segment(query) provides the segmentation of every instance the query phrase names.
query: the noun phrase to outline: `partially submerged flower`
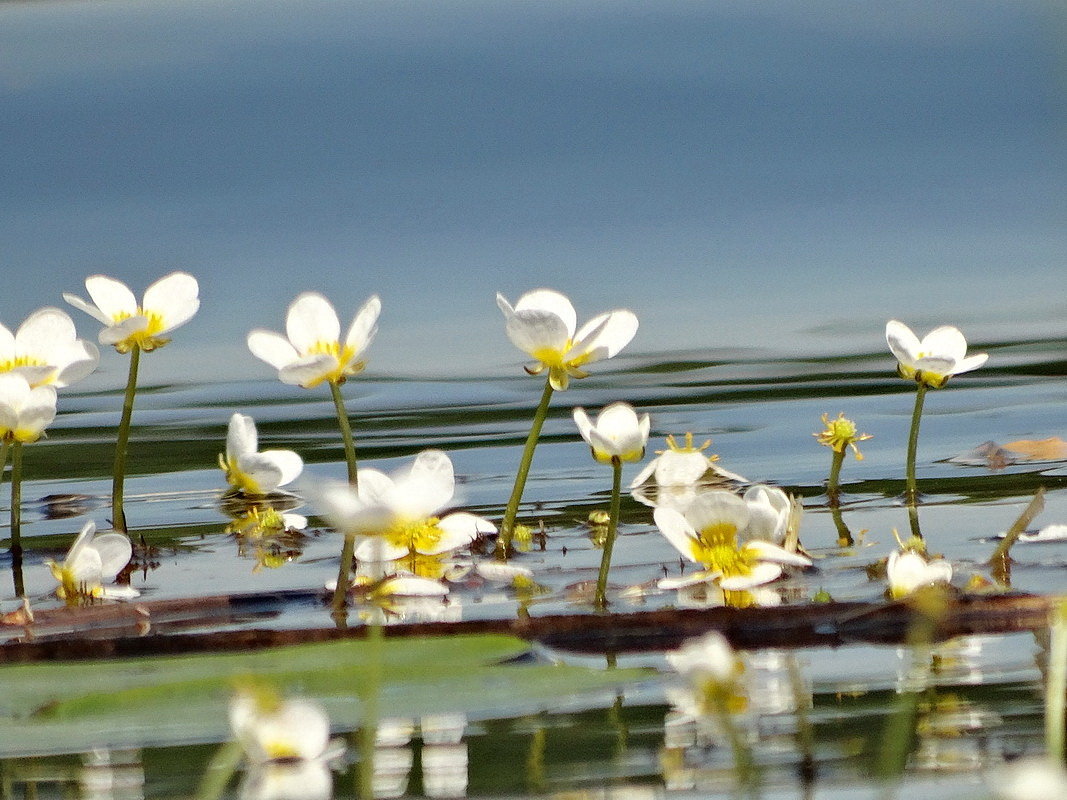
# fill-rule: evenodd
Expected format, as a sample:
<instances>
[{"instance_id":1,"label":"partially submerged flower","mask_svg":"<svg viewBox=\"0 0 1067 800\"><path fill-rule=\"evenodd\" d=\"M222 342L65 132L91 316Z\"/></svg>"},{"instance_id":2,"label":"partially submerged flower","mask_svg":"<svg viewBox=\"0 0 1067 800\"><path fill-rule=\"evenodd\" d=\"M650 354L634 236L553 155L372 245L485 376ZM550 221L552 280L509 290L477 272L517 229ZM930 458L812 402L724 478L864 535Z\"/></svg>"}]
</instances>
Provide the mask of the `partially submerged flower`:
<instances>
[{"instance_id":1,"label":"partially submerged flower","mask_svg":"<svg viewBox=\"0 0 1067 800\"><path fill-rule=\"evenodd\" d=\"M0 438L8 442L31 443L38 440L47 426L54 420L56 413L56 389L49 385L32 388L23 374L16 372L0 373Z\"/></svg>"},{"instance_id":2,"label":"partially submerged flower","mask_svg":"<svg viewBox=\"0 0 1067 800\"><path fill-rule=\"evenodd\" d=\"M923 554L911 549L893 551L888 558L886 570L890 596L894 599L899 599L913 592L921 587L938 584L949 584L952 577L952 565L944 559L928 560Z\"/></svg>"},{"instance_id":3,"label":"partially submerged flower","mask_svg":"<svg viewBox=\"0 0 1067 800\"><path fill-rule=\"evenodd\" d=\"M898 372L902 378L924 384L932 388L941 388L950 377L979 368L986 362L988 355L984 353L967 356L967 341L958 329L952 326L941 326L930 332L920 341L907 325L896 320L890 320L886 326L886 337L888 345L898 361Z\"/></svg>"},{"instance_id":4,"label":"partially submerged flower","mask_svg":"<svg viewBox=\"0 0 1067 800\"><path fill-rule=\"evenodd\" d=\"M824 425L824 430L813 434L820 444L828 447L838 453L844 452L846 447L851 447L855 456L856 460L862 460L863 456L856 443L872 438L871 434L859 434L854 422L844 416L842 411L838 416L831 420L825 412L821 418Z\"/></svg>"},{"instance_id":5,"label":"partially submerged flower","mask_svg":"<svg viewBox=\"0 0 1067 800\"><path fill-rule=\"evenodd\" d=\"M775 580L783 573L782 565L809 566L812 562L805 557L787 550L759 536L766 535L769 519L765 514L770 502L766 497L741 498L725 490L710 490L698 495L683 513L673 508L659 507L654 512L655 522L665 537L689 560L703 565L706 570L679 580L664 580L659 583L661 588L676 588L703 581L716 581L723 590L743 590Z\"/></svg>"},{"instance_id":6,"label":"partially submerged flower","mask_svg":"<svg viewBox=\"0 0 1067 800\"><path fill-rule=\"evenodd\" d=\"M199 309L198 284L194 277L184 272L174 272L158 280L148 287L140 304L131 290L121 281L102 275L93 275L86 279L85 284L92 303L69 293L62 295L65 301L94 317L105 326L99 335L99 343L112 346L121 353L129 352L134 346L147 353L170 342L164 335L189 321Z\"/></svg>"},{"instance_id":7,"label":"partially submerged flower","mask_svg":"<svg viewBox=\"0 0 1067 800\"><path fill-rule=\"evenodd\" d=\"M261 496L273 493L299 476L303 468L303 460L294 451L277 449L258 452L258 441L255 423L250 416L234 413L229 422L225 454L219 454L219 464L233 490L247 496Z\"/></svg>"},{"instance_id":8,"label":"partially submerged flower","mask_svg":"<svg viewBox=\"0 0 1067 800\"><path fill-rule=\"evenodd\" d=\"M590 446L595 460L604 463L611 463L614 458L618 458L621 462L638 461L643 457L650 429L650 418L648 414L641 415L640 419L631 405L621 402L617 402L604 407L598 415L594 424L584 409L580 407L573 409L573 418L583 438Z\"/></svg>"},{"instance_id":9,"label":"partially submerged flower","mask_svg":"<svg viewBox=\"0 0 1067 800\"><path fill-rule=\"evenodd\" d=\"M91 343L77 338L74 323L64 311L50 306L33 312L13 334L4 326L0 324L0 373L12 371L22 374L31 386L51 385L62 388L82 379L94 371L99 362L99 350Z\"/></svg>"},{"instance_id":10,"label":"partially submerged flower","mask_svg":"<svg viewBox=\"0 0 1067 800\"><path fill-rule=\"evenodd\" d=\"M329 722L325 713L318 704L302 699L281 699L273 691L260 687L241 689L231 700L229 708L230 725L235 737L242 747L249 761L255 764L282 761L304 761L329 757Z\"/></svg>"},{"instance_id":11,"label":"partially submerged flower","mask_svg":"<svg viewBox=\"0 0 1067 800\"><path fill-rule=\"evenodd\" d=\"M513 307L501 293L497 294L497 303L506 320L506 333L514 345L534 359L534 364L525 368L531 374L539 374L547 368L552 389L561 391L567 389L570 378L582 378L588 375L583 368L586 364L613 357L627 345L636 333L638 326L637 316L625 308L598 315L578 329L576 313L569 299L560 293L549 289L539 289L524 294Z\"/></svg>"},{"instance_id":12,"label":"partially submerged flower","mask_svg":"<svg viewBox=\"0 0 1067 800\"><path fill-rule=\"evenodd\" d=\"M96 534L96 523L90 520L84 526L61 563L50 561L46 562L59 585L57 595L69 602L87 598L126 599L138 596L138 592L130 587L105 587L104 583L111 582L128 563L132 554L132 546L129 539L123 534L116 532Z\"/></svg>"},{"instance_id":13,"label":"partially submerged flower","mask_svg":"<svg viewBox=\"0 0 1067 800\"><path fill-rule=\"evenodd\" d=\"M374 469L362 468L358 474L358 490L348 484L330 483L310 490L325 517L341 532L366 536L356 547L356 558L370 561L392 561L412 554L437 555L468 545L480 534L494 533L497 529L490 521L466 512L456 512L443 516L437 516L452 500L455 489L455 477L452 463L445 452L427 449L419 454L411 465L390 475Z\"/></svg>"},{"instance_id":14,"label":"partially submerged flower","mask_svg":"<svg viewBox=\"0 0 1067 800\"><path fill-rule=\"evenodd\" d=\"M747 483L746 478L718 467L718 456L704 453L711 443L710 438L698 447L694 446L692 432L687 432L684 437L684 444L679 444L673 435L666 436L667 449L657 452L657 456L648 463L631 482L630 489L637 500L649 506L672 505L682 508L695 497L696 491L700 486L721 485L729 483Z\"/></svg>"},{"instance_id":15,"label":"partially submerged flower","mask_svg":"<svg viewBox=\"0 0 1067 800\"><path fill-rule=\"evenodd\" d=\"M375 336L381 303L377 295L371 296L358 311L343 340L340 339L340 322L334 307L322 294L305 291L290 304L286 319L286 337L272 331L257 329L248 334L247 343L252 353L278 370L278 377L284 383L312 389L324 382L339 384L364 369L363 354Z\"/></svg>"}]
</instances>

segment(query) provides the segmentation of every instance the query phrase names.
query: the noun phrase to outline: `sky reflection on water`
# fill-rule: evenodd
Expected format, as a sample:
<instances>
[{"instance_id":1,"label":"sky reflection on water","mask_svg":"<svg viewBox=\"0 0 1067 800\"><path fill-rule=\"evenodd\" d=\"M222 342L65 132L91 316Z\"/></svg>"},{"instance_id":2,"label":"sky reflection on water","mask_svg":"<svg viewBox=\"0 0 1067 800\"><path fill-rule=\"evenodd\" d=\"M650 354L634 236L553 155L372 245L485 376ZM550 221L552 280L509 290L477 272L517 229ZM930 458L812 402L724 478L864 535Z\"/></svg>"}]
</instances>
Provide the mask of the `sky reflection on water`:
<instances>
[{"instance_id":1,"label":"sky reflection on water","mask_svg":"<svg viewBox=\"0 0 1067 800\"><path fill-rule=\"evenodd\" d=\"M1065 191L1063 10L1044 2L903 2L872 10L845 3L559 3L136 3L12 3L0 8L0 93L6 109L0 132L8 156L0 189L2 258L14 280L0 297L0 320L11 326L99 270L142 287L174 267L188 269L202 281L203 308L172 347L154 357L144 379L264 377L266 368L244 351L243 335L254 326L281 328L285 306L302 289L323 290L347 318L371 292L383 297L382 331L371 352L371 369L386 374L492 374L517 364L492 299L547 284L573 296L581 318L616 305L633 307L642 319L636 351L755 346L781 351L847 352L879 342L884 320L896 315L918 328L944 321L961 325L972 336L1064 328ZM97 383L120 384L125 367L106 357Z\"/></svg>"}]
</instances>

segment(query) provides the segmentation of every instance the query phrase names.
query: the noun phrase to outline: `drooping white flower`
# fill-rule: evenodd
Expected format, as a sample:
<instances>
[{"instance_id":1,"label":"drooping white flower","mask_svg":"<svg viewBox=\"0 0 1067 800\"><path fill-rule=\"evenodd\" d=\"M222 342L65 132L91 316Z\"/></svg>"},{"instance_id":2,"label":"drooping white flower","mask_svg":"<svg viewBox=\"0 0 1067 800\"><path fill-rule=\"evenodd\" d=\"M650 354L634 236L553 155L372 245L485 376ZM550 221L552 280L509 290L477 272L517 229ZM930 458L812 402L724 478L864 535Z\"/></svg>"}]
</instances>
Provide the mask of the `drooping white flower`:
<instances>
[{"instance_id":1,"label":"drooping white flower","mask_svg":"<svg viewBox=\"0 0 1067 800\"><path fill-rule=\"evenodd\" d=\"M250 762L257 764L279 761L300 761L320 759L327 755L329 743L329 720L319 704L303 699L282 699L270 692L262 690L241 690L230 700L229 717L231 729Z\"/></svg>"},{"instance_id":2,"label":"drooping white flower","mask_svg":"<svg viewBox=\"0 0 1067 800\"><path fill-rule=\"evenodd\" d=\"M54 386L45 385L32 388L23 375L17 372L0 373L0 438L9 442L31 443L38 440L45 429L55 419L57 395Z\"/></svg>"},{"instance_id":3,"label":"drooping white flower","mask_svg":"<svg viewBox=\"0 0 1067 800\"><path fill-rule=\"evenodd\" d=\"M312 388L324 382L341 383L364 369L366 363L361 357L375 336L382 303L377 295L371 296L358 311L342 342L340 338L340 322L333 306L324 296L315 292L305 292L296 297L289 307L286 319L286 337L272 331L257 329L248 334L247 343L253 354L277 369L279 379L286 384Z\"/></svg>"},{"instance_id":4,"label":"drooping white flower","mask_svg":"<svg viewBox=\"0 0 1067 800\"><path fill-rule=\"evenodd\" d=\"M115 532L96 534L96 522L90 521L85 524L61 563L50 561L46 562L59 585L57 595L68 600L83 598L127 599L138 596L139 592L128 586L105 587L129 562L132 555L131 541L123 534Z\"/></svg>"},{"instance_id":5,"label":"drooping white flower","mask_svg":"<svg viewBox=\"0 0 1067 800\"><path fill-rule=\"evenodd\" d=\"M136 347L147 352L164 345L170 340L164 335L189 321L199 309L198 283L194 277L184 272L174 272L158 280L148 287L140 304L131 290L121 281L102 275L92 275L84 282L92 302L64 292L63 299L78 309L86 312L105 325L99 336L99 343L106 345L112 345L122 354Z\"/></svg>"},{"instance_id":6,"label":"drooping white flower","mask_svg":"<svg viewBox=\"0 0 1067 800\"><path fill-rule=\"evenodd\" d=\"M258 452L258 438L255 423L250 416L234 413L230 419L225 454L219 454L219 463L226 476L227 481L233 489L245 495L254 496L268 495L297 478L303 469L303 462L300 456L291 450L274 449Z\"/></svg>"},{"instance_id":7,"label":"drooping white flower","mask_svg":"<svg viewBox=\"0 0 1067 800\"><path fill-rule=\"evenodd\" d=\"M660 588L676 588L704 581L716 581L720 588L730 591L748 589L774 580L782 574L782 565L809 566L812 562L804 556L786 550L770 541L751 535L766 530L766 522L760 515L761 500L750 502L724 490L708 490L697 495L684 512L668 507L659 507L653 512L656 525L672 545L689 560L703 565L706 570L679 580L660 581ZM750 530L754 516L753 506L757 506L755 528Z\"/></svg>"},{"instance_id":8,"label":"drooping white flower","mask_svg":"<svg viewBox=\"0 0 1067 800\"><path fill-rule=\"evenodd\" d=\"M356 558L362 560L391 561L413 554L432 556L442 554L470 544L480 534L494 533L497 529L490 521L466 512L455 512L441 517L437 516L452 500L455 490L455 477L452 463L443 451L427 450L418 454L411 465L390 475L374 469L362 468L358 470L358 490L346 483L329 483L309 488L310 499L317 504L324 517L340 531L365 537L356 546Z\"/></svg>"},{"instance_id":9,"label":"drooping white flower","mask_svg":"<svg viewBox=\"0 0 1067 800\"><path fill-rule=\"evenodd\" d=\"M898 361L898 371L902 378L925 384L932 388L940 388L952 376L977 369L986 362L988 355L984 353L967 356L967 342L962 333L954 326L941 326L930 332L920 341L907 325L896 320L890 320L886 326L886 339L889 347Z\"/></svg>"},{"instance_id":10,"label":"drooping white flower","mask_svg":"<svg viewBox=\"0 0 1067 800\"><path fill-rule=\"evenodd\" d=\"M13 335L6 326L0 325L0 373L11 371L22 374L32 387L47 385L63 388L85 377L95 370L99 362L100 352L94 344L77 338L74 323L64 311L53 307L45 307L32 312Z\"/></svg>"},{"instance_id":11,"label":"drooping white flower","mask_svg":"<svg viewBox=\"0 0 1067 800\"><path fill-rule=\"evenodd\" d=\"M631 405L621 402L617 402L604 407L598 415L594 424L582 407L573 408L573 418L583 439L590 445L594 458L601 463L611 463L614 457L624 462L639 460L643 457L650 430L650 418L648 414L641 415L640 419Z\"/></svg>"},{"instance_id":12,"label":"drooping white flower","mask_svg":"<svg viewBox=\"0 0 1067 800\"><path fill-rule=\"evenodd\" d=\"M890 596L895 599L906 596L920 587L937 584L947 584L951 582L952 574L952 565L944 559L928 560L921 554L912 550L896 550L889 555L886 567Z\"/></svg>"},{"instance_id":13,"label":"drooping white flower","mask_svg":"<svg viewBox=\"0 0 1067 800\"><path fill-rule=\"evenodd\" d=\"M512 343L536 361L525 369L531 374L539 374L547 367L552 388L561 391L567 388L571 377L580 378L588 376L582 367L592 362L613 357L629 343L637 331L639 321L633 312L623 309L600 314L578 329L576 313L569 299L560 293L549 289L539 289L524 294L513 307L500 292L495 299L506 320L506 332Z\"/></svg>"}]
</instances>

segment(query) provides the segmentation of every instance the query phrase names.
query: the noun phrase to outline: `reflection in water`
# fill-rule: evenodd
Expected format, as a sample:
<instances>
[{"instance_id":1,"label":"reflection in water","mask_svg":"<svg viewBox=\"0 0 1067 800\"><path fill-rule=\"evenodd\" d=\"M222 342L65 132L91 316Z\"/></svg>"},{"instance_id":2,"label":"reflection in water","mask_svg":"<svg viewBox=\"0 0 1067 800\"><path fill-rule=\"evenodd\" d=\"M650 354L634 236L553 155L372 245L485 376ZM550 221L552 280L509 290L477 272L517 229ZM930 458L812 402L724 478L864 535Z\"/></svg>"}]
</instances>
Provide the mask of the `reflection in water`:
<instances>
[{"instance_id":1,"label":"reflection in water","mask_svg":"<svg viewBox=\"0 0 1067 800\"><path fill-rule=\"evenodd\" d=\"M468 749L463 739L467 724L466 716L462 714L425 715L420 721L422 746L419 754L423 795L440 799L466 797L468 782ZM414 760L414 746L412 740L416 730L415 720L394 718L382 720L377 730L374 759L373 791L376 798L399 798L407 793Z\"/></svg>"},{"instance_id":2,"label":"reflection in water","mask_svg":"<svg viewBox=\"0 0 1067 800\"><path fill-rule=\"evenodd\" d=\"M145 774L140 750L115 750L99 749L83 755L83 766L78 775L81 800L142 800L145 796Z\"/></svg>"},{"instance_id":3,"label":"reflection in water","mask_svg":"<svg viewBox=\"0 0 1067 800\"><path fill-rule=\"evenodd\" d=\"M333 789L330 765L322 760L302 760L295 762L276 762L250 765L240 785L239 796L242 800L329 800Z\"/></svg>"}]
</instances>

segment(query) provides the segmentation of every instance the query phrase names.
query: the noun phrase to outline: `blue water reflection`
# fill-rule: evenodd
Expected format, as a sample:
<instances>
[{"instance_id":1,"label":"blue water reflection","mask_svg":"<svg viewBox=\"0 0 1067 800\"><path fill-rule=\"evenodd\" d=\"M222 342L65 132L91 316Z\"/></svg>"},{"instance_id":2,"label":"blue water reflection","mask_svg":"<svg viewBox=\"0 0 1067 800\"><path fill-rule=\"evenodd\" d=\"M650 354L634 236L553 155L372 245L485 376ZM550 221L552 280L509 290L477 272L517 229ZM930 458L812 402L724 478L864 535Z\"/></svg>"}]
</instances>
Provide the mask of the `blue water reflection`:
<instances>
[{"instance_id":1,"label":"blue water reflection","mask_svg":"<svg viewBox=\"0 0 1067 800\"><path fill-rule=\"evenodd\" d=\"M885 318L961 324L974 336L1064 328L1063 266L1067 252L1061 8L1043 2L905 2L874 10L845 2L701 3L574 2L566 4L333 2L115 2L7 3L0 9L0 136L7 156L0 188L0 254L11 277L0 297L0 320L11 325L100 270L140 287L175 267L187 268L202 280L203 310L176 343L147 364L145 380L265 376L264 367L241 350L251 326L280 327L286 305L299 290L321 289L346 317L373 291L386 305L370 368L388 374L490 374L517 362L492 302L495 289L512 296L538 285L552 285L575 298L581 317L610 306L632 306L643 319L637 349L767 346L777 351L846 351L878 342ZM120 384L124 369L106 358L98 384Z\"/></svg>"}]
</instances>

